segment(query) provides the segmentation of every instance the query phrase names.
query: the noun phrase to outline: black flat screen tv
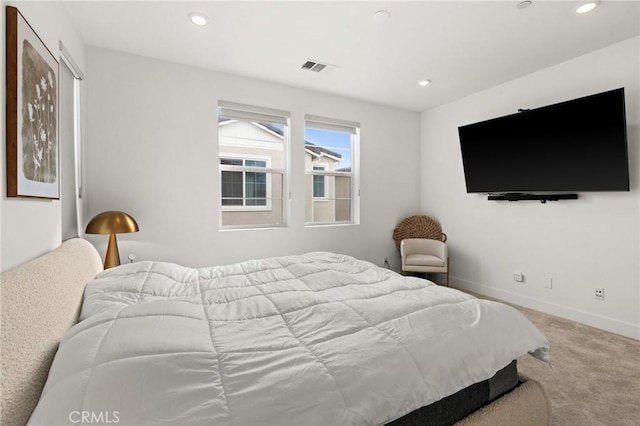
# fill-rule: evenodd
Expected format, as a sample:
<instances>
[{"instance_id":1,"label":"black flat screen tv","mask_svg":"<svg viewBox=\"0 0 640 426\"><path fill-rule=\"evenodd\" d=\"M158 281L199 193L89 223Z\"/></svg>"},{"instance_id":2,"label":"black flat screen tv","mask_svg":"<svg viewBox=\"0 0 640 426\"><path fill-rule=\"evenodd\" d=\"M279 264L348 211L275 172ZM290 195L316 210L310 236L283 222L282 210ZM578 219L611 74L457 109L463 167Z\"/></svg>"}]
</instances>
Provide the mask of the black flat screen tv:
<instances>
[{"instance_id":1,"label":"black flat screen tv","mask_svg":"<svg viewBox=\"0 0 640 426\"><path fill-rule=\"evenodd\" d=\"M556 104L520 112L506 116L458 127L467 192L472 193L613 191L629 191L629 180L624 90L621 88Z\"/></svg>"}]
</instances>

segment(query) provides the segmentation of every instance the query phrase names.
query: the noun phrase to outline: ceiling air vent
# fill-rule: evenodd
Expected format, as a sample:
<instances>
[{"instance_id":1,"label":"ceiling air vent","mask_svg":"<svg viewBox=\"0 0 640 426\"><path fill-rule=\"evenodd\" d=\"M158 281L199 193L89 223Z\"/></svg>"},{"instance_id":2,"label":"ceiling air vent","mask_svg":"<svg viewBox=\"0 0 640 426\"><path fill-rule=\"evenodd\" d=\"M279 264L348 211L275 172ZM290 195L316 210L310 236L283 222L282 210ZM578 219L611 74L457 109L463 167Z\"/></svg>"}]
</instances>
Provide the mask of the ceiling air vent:
<instances>
[{"instance_id":1,"label":"ceiling air vent","mask_svg":"<svg viewBox=\"0 0 640 426\"><path fill-rule=\"evenodd\" d=\"M328 64L324 64L314 61L308 60L303 64L301 68L305 70L308 70L316 72L320 72L326 68Z\"/></svg>"}]
</instances>

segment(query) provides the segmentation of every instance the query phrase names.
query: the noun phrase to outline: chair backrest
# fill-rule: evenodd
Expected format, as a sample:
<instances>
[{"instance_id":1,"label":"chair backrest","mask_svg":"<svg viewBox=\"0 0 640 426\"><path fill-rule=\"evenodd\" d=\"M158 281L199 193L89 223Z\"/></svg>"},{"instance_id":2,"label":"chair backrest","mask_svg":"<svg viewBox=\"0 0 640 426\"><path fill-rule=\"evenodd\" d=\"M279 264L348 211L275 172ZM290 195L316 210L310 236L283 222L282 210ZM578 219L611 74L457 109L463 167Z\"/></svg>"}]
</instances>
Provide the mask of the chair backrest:
<instances>
[{"instance_id":1,"label":"chair backrest","mask_svg":"<svg viewBox=\"0 0 640 426\"><path fill-rule=\"evenodd\" d=\"M447 238L445 233L443 233L440 224L434 219L425 215L415 215L406 218L400 222L400 224L393 230L393 238L398 249L400 248L400 244L403 239L414 238L418 238L431 239L445 242Z\"/></svg>"}]
</instances>

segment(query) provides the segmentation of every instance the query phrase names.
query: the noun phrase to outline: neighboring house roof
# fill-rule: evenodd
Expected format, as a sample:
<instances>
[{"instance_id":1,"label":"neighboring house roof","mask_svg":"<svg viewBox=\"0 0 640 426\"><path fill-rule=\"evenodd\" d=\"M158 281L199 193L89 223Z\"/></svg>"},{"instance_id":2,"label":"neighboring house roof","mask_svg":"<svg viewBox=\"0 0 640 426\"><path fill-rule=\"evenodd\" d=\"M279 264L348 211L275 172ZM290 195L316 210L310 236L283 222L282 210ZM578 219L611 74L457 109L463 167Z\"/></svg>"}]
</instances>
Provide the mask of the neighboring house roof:
<instances>
[{"instance_id":1,"label":"neighboring house roof","mask_svg":"<svg viewBox=\"0 0 640 426\"><path fill-rule=\"evenodd\" d=\"M305 140L305 149L312 155L317 157L324 156L328 156L336 161L340 161L342 159L342 155L330 150L316 145L310 142ZM283 133L282 130L270 124L264 123L251 122L254 124L280 136L283 137ZM218 118L219 124L224 124L233 122L234 120L224 119Z\"/></svg>"},{"instance_id":2,"label":"neighboring house roof","mask_svg":"<svg viewBox=\"0 0 640 426\"><path fill-rule=\"evenodd\" d=\"M332 151L322 147L320 147L310 142L305 141L305 149L311 153L317 156L325 155L330 157L337 161L340 161L342 157L341 154L336 153Z\"/></svg>"}]
</instances>

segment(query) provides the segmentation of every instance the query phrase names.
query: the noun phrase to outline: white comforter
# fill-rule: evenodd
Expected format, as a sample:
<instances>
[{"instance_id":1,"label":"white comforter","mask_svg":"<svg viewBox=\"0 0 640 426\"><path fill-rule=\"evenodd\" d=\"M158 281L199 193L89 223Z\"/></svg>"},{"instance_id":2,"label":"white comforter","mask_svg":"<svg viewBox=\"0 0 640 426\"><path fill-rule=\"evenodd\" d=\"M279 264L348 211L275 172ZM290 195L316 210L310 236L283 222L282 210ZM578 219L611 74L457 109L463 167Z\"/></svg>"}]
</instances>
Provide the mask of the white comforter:
<instances>
[{"instance_id":1,"label":"white comforter","mask_svg":"<svg viewBox=\"0 0 640 426\"><path fill-rule=\"evenodd\" d=\"M348 256L320 252L304 255L250 261L234 265L195 269L160 262L139 262L108 270L87 285L80 323L70 330L57 352L44 392L29 424L38 425L75 424L82 418L123 425L195 424L210 425L382 425L490 376L526 352L547 361L548 341L521 313L503 304L480 300L453 289L440 287L419 278L405 277Z\"/></svg>"}]
</instances>

